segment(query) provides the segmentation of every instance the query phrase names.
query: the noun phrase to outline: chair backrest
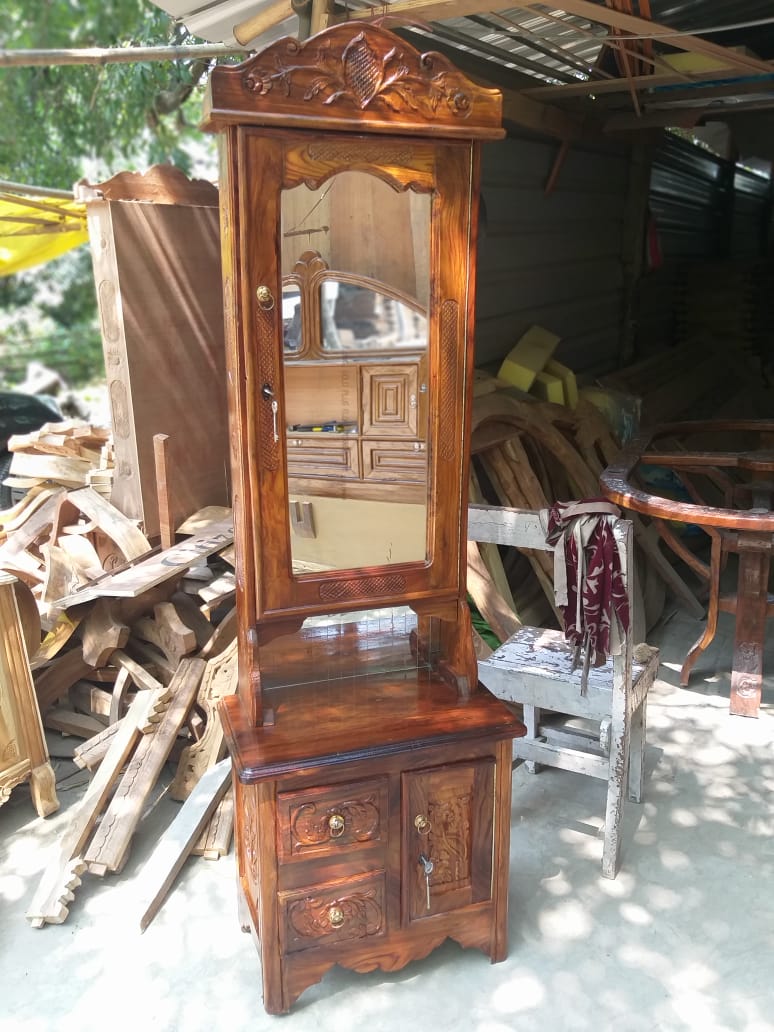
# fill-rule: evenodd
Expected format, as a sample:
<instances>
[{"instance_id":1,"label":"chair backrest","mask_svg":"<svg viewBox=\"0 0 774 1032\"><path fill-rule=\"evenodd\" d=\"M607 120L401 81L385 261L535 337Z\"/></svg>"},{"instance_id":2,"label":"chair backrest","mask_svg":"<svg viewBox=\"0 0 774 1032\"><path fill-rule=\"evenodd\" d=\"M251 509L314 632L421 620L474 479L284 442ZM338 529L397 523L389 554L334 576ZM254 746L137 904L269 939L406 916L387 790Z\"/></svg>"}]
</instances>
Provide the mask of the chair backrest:
<instances>
[{"instance_id":1,"label":"chair backrest","mask_svg":"<svg viewBox=\"0 0 774 1032\"><path fill-rule=\"evenodd\" d=\"M468 541L499 544L518 548L554 552L553 546L547 543L538 510L527 510L479 504L470 504L468 510ZM619 545L621 568L629 602L630 622L630 632L623 635L623 648L621 654L613 657L613 680L626 692L631 684L632 642L631 630L634 626L633 596L631 576L633 569L633 525L631 521L621 517L615 520L614 534Z\"/></svg>"},{"instance_id":2,"label":"chair backrest","mask_svg":"<svg viewBox=\"0 0 774 1032\"><path fill-rule=\"evenodd\" d=\"M475 542L492 543L524 549L531 549L553 552L553 546L547 543L538 510L519 509L481 504L471 504L468 508L468 539ZM623 578L631 597L629 575L631 564L633 530L631 521L619 517L614 523L614 533L621 553Z\"/></svg>"}]
</instances>

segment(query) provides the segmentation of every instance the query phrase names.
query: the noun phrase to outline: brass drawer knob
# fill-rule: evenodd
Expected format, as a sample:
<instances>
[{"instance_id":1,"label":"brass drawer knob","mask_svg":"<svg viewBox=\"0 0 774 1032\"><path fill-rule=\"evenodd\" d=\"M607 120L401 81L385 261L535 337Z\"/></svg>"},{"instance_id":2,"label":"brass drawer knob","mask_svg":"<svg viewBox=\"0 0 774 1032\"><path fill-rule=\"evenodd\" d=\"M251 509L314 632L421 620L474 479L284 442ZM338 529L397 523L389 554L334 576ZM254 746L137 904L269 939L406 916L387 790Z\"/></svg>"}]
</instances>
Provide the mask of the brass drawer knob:
<instances>
[{"instance_id":1,"label":"brass drawer knob","mask_svg":"<svg viewBox=\"0 0 774 1032\"><path fill-rule=\"evenodd\" d=\"M331 837L334 838L340 837L343 833L345 828L345 818L340 814L334 814L329 817L328 824Z\"/></svg>"},{"instance_id":2,"label":"brass drawer knob","mask_svg":"<svg viewBox=\"0 0 774 1032\"><path fill-rule=\"evenodd\" d=\"M340 907L334 905L329 908L328 916L331 927L335 929L339 928L343 925L345 918L343 911Z\"/></svg>"},{"instance_id":3,"label":"brass drawer knob","mask_svg":"<svg viewBox=\"0 0 774 1032\"><path fill-rule=\"evenodd\" d=\"M431 827L431 823L426 816L419 814L414 818L414 825L419 834L425 835L429 834Z\"/></svg>"}]
</instances>

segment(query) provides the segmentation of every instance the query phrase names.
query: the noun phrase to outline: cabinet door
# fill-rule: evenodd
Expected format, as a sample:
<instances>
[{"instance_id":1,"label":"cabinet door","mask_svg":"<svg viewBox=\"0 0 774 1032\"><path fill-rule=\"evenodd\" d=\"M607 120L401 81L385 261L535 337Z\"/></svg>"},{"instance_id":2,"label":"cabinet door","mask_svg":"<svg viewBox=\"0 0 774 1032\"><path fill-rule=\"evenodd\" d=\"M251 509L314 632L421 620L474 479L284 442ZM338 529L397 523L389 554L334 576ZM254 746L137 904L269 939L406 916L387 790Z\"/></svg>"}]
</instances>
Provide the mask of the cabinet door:
<instances>
[{"instance_id":1,"label":"cabinet door","mask_svg":"<svg viewBox=\"0 0 774 1032\"><path fill-rule=\"evenodd\" d=\"M363 370L362 396L363 400L363 434L370 435L416 437L418 432L418 370L416 364L385 364L365 366Z\"/></svg>"},{"instance_id":2,"label":"cabinet door","mask_svg":"<svg viewBox=\"0 0 774 1032\"><path fill-rule=\"evenodd\" d=\"M404 903L409 921L427 918L491 898L495 761L487 759L403 774L403 871ZM433 866L429 879L429 908L428 903L428 883L422 858L431 861Z\"/></svg>"}]
</instances>

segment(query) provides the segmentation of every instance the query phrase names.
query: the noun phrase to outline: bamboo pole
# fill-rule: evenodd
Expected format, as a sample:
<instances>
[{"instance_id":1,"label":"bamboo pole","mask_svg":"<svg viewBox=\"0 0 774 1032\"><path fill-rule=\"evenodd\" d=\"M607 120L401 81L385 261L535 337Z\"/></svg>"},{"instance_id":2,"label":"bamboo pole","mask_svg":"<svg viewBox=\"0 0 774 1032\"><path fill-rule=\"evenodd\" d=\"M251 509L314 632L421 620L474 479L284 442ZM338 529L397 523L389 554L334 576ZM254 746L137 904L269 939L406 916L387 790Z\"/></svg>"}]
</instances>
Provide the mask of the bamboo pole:
<instances>
[{"instance_id":1,"label":"bamboo pole","mask_svg":"<svg viewBox=\"0 0 774 1032\"><path fill-rule=\"evenodd\" d=\"M179 46L91 48L38 50L0 50L0 67L20 67L41 66L125 63L156 61L170 61L208 57L218 57L248 53L251 48L227 44L196 44Z\"/></svg>"}]
</instances>

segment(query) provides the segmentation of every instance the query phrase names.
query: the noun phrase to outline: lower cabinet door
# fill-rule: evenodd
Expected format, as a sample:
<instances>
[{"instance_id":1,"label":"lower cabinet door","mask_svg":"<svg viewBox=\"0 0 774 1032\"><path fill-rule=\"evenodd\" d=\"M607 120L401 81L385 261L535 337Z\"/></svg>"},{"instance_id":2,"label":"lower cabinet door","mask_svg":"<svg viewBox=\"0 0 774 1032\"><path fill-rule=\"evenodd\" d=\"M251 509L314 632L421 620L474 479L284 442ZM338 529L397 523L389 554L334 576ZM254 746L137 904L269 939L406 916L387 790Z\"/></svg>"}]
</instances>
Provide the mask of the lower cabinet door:
<instances>
[{"instance_id":1,"label":"lower cabinet door","mask_svg":"<svg viewBox=\"0 0 774 1032\"><path fill-rule=\"evenodd\" d=\"M421 920L491 898L495 760L486 759L406 773L402 775L403 821L403 882L408 921Z\"/></svg>"}]
</instances>

